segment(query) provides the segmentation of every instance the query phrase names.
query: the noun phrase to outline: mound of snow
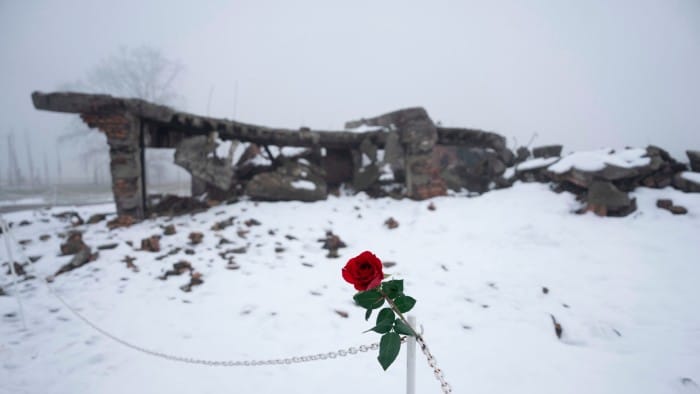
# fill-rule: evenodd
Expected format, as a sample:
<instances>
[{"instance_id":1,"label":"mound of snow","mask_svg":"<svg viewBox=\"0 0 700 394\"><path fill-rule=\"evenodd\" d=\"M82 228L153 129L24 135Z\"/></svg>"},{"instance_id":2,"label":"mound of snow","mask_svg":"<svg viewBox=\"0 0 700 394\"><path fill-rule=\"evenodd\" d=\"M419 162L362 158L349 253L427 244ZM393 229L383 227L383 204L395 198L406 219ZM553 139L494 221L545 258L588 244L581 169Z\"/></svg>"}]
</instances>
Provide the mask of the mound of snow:
<instances>
[{"instance_id":1,"label":"mound of snow","mask_svg":"<svg viewBox=\"0 0 700 394\"><path fill-rule=\"evenodd\" d=\"M547 158L537 158L526 161L519 164L515 167L517 173L518 172L536 169L548 166L556 162L561 158L558 157L551 157Z\"/></svg>"},{"instance_id":2,"label":"mound of snow","mask_svg":"<svg viewBox=\"0 0 700 394\"><path fill-rule=\"evenodd\" d=\"M682 178L695 183L700 184L700 173L696 172L686 171L681 173Z\"/></svg>"},{"instance_id":3,"label":"mound of snow","mask_svg":"<svg viewBox=\"0 0 700 394\"><path fill-rule=\"evenodd\" d=\"M550 166L548 170L555 173L561 174L571 170L573 168L583 171L592 172L603 170L608 165L626 168L631 168L644 166L650 163L650 157L644 157L647 153L646 149L635 148L617 151L609 149L605 149L590 151L576 152L564 157L556 163Z\"/></svg>"}]
</instances>

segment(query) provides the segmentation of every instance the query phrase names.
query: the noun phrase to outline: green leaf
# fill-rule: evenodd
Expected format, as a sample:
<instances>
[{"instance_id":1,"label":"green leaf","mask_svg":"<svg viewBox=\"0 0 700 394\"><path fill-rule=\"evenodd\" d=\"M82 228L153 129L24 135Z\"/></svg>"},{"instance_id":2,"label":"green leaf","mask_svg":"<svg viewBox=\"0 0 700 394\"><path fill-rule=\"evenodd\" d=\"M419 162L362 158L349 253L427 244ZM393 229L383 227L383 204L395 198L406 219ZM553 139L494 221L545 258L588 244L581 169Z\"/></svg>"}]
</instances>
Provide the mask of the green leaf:
<instances>
[{"instance_id":1,"label":"green leaf","mask_svg":"<svg viewBox=\"0 0 700 394\"><path fill-rule=\"evenodd\" d=\"M403 294L403 280L393 280L387 281L382 283L382 290L386 295L389 298L393 300L398 296Z\"/></svg>"},{"instance_id":2,"label":"green leaf","mask_svg":"<svg viewBox=\"0 0 700 394\"><path fill-rule=\"evenodd\" d=\"M394 301L395 304L397 308L400 312L405 313L411 310L415 304L416 303L415 299L409 296L401 295L403 296L398 296Z\"/></svg>"},{"instance_id":3,"label":"green leaf","mask_svg":"<svg viewBox=\"0 0 700 394\"><path fill-rule=\"evenodd\" d=\"M384 334L390 331L394 324L395 314L391 308L384 308L378 314L376 322L376 326L369 330L368 331L372 330L378 333Z\"/></svg>"},{"instance_id":4,"label":"green leaf","mask_svg":"<svg viewBox=\"0 0 700 394\"><path fill-rule=\"evenodd\" d=\"M384 299L382 295L378 290L374 289L358 293L353 297L357 304L361 306L366 309L376 309L380 307L384 304Z\"/></svg>"},{"instance_id":5,"label":"green leaf","mask_svg":"<svg viewBox=\"0 0 700 394\"><path fill-rule=\"evenodd\" d=\"M375 324L379 325L386 322L393 323L394 319L395 319L395 315L394 311L390 308L385 308L381 310L380 310Z\"/></svg>"},{"instance_id":6,"label":"green leaf","mask_svg":"<svg viewBox=\"0 0 700 394\"><path fill-rule=\"evenodd\" d=\"M399 334L411 336L415 335L414 334L413 330L405 323L400 319L398 317L395 321L395 323L394 330Z\"/></svg>"},{"instance_id":7,"label":"green leaf","mask_svg":"<svg viewBox=\"0 0 700 394\"><path fill-rule=\"evenodd\" d=\"M365 315L365 320L367 321L371 315L372 311L372 309L367 309Z\"/></svg>"},{"instance_id":8,"label":"green leaf","mask_svg":"<svg viewBox=\"0 0 700 394\"><path fill-rule=\"evenodd\" d=\"M383 308L379 313L377 317L376 324L374 327L364 332L374 331L378 333L383 334L388 332L393 328L395 315L391 308Z\"/></svg>"},{"instance_id":9,"label":"green leaf","mask_svg":"<svg viewBox=\"0 0 700 394\"><path fill-rule=\"evenodd\" d=\"M364 333L371 331L374 331L381 334L384 334L388 332L392 329L393 325L393 321L391 321L391 322L379 324L372 328L363 332Z\"/></svg>"},{"instance_id":10,"label":"green leaf","mask_svg":"<svg viewBox=\"0 0 700 394\"><path fill-rule=\"evenodd\" d=\"M383 369L387 370L390 365L394 362L397 357L399 353L401 344L401 340L399 334L392 332L390 332L385 334L381 337L379 351L378 360Z\"/></svg>"}]
</instances>

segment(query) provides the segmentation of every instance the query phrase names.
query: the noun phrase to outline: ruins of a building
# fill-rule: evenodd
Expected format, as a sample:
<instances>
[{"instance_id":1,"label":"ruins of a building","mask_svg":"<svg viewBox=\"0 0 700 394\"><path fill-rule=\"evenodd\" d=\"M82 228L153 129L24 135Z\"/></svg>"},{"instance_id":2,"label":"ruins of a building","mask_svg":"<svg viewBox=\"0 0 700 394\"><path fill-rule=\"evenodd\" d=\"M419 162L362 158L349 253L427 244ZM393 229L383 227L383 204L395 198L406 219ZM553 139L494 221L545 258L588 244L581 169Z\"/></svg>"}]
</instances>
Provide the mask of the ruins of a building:
<instances>
[{"instance_id":1,"label":"ruins of a building","mask_svg":"<svg viewBox=\"0 0 700 394\"><path fill-rule=\"evenodd\" d=\"M625 216L636 210L636 202L628 193L638 186L657 188L674 187L687 193L700 191L700 163L700 151L687 151L691 169L684 163L677 161L661 148L652 145L642 149L607 150L599 152L581 152L587 165L574 166L578 154L562 155L562 145L552 145L535 148L519 147L515 154L507 148L505 138L495 133L474 129L442 127L434 123L423 108L407 108L372 118L347 122L345 131L292 130L267 127L185 113L141 100L82 93L35 93L31 94L36 109L79 114L86 124L105 133L109 146L113 194L120 220L130 223L158 212L161 206L149 204L144 166L145 148L175 148L174 161L192 175L192 196L207 196L207 203L199 199L181 199L171 196L162 200L173 202L168 214L176 214L204 208L211 202L232 200L243 195L260 200L289 200L312 201L321 200L344 185L357 192L363 191L372 196L407 197L420 200L446 194L448 189L482 193L492 189L511 186L515 181L551 183L552 190L573 192L583 204L576 212L592 211L601 216ZM238 159L234 160L234 148L246 145ZM289 147L305 148L290 155L282 154ZM228 145L228 155L220 156L218 146ZM600 162L591 168L591 157Z\"/></svg>"},{"instance_id":2,"label":"ruins of a building","mask_svg":"<svg viewBox=\"0 0 700 394\"><path fill-rule=\"evenodd\" d=\"M324 198L329 189L346 183L357 191L376 190L382 179L391 179L398 194L415 199L423 199L445 194L448 187L458 189L462 187L479 192L487 190L514 161L514 154L506 148L505 138L494 133L473 129L440 127L433 122L423 108L407 108L372 118L348 122L347 128L365 127L366 132L279 129L190 114L141 100L121 98L105 95L63 92L44 94L37 91L31 95L36 109L80 114L82 120L91 128L96 128L105 133L109 146L112 187L118 214L143 219L149 212L144 166L145 148L176 148L175 162L189 171L192 176L193 195L206 191L219 195L220 200L246 193L253 198L273 200L295 199L310 201ZM262 146L273 162L267 166L253 166L240 159L236 164L212 154L218 141L248 142L247 159L259 153ZM270 145L281 147L308 147L307 153L290 158L273 157L268 149ZM454 165L456 156L463 165Z\"/></svg>"}]
</instances>

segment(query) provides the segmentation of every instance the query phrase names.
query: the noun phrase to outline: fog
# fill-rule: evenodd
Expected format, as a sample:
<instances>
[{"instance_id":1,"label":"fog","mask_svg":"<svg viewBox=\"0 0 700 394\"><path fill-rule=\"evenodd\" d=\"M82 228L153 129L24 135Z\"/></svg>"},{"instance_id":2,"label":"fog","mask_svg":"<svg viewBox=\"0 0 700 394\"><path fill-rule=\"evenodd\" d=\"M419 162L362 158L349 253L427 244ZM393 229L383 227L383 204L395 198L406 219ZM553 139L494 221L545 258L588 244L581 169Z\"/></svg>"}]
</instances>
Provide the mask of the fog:
<instances>
[{"instance_id":1,"label":"fog","mask_svg":"<svg viewBox=\"0 0 700 394\"><path fill-rule=\"evenodd\" d=\"M71 115L35 111L29 96L35 90L49 92L85 77L89 70L122 47L151 46L184 66L176 87L182 98L176 106L187 111L272 126L341 129L346 120L375 115L408 106L424 106L434 120L450 126L465 126L495 131L507 137L511 146L526 144L537 133L533 145L562 143L565 151L609 147L660 145L685 162L684 149L700 149L700 4L695 0L561 2L557 1L371 1L335 2L315 0L285 1L184 2L130 1L0 1L0 87L0 180L8 175L7 134L14 131L19 165L27 171L26 144L43 172L42 157L46 155L50 174L56 174L57 152L61 151L64 175L89 178L93 175L79 159L80 142L58 144L58 137L70 130Z\"/></svg>"}]
</instances>

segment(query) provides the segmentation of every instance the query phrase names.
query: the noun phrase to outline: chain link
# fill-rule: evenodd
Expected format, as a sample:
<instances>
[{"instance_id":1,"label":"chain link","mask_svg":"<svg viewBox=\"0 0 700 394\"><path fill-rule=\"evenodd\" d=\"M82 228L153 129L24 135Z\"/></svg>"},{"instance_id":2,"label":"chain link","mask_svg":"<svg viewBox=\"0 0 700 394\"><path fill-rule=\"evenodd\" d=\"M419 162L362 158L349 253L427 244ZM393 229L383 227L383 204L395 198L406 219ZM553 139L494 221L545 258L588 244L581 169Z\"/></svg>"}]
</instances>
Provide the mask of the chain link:
<instances>
[{"instance_id":1,"label":"chain link","mask_svg":"<svg viewBox=\"0 0 700 394\"><path fill-rule=\"evenodd\" d=\"M452 389L450 385L446 380L444 376L443 371L438 367L436 359L430 351L425 341L421 335L416 335L416 341L420 346L422 351L426 357L429 366L433 369L434 375L440 383L443 394L452 393Z\"/></svg>"},{"instance_id":2,"label":"chain link","mask_svg":"<svg viewBox=\"0 0 700 394\"><path fill-rule=\"evenodd\" d=\"M374 343L327 352L309 355L297 356L282 358L259 360L210 360L179 356L149 349L129 342L118 337L103 329L85 317L61 297L46 280L39 280L45 284L50 293L73 314L79 319L98 332L120 344L137 351L149 355L173 361L210 366L237 367L246 367L276 365L288 365L316 361L323 361L340 357L344 357L379 349L379 343ZM3 231L15 244L18 244L11 231ZM39 279L40 277L33 264L28 264L34 275ZM25 255L23 250L19 247L19 251L25 261L29 263L29 259Z\"/></svg>"},{"instance_id":3,"label":"chain link","mask_svg":"<svg viewBox=\"0 0 700 394\"><path fill-rule=\"evenodd\" d=\"M172 361L210 366L235 367L246 367L276 365L288 365L307 362L320 361L353 355L379 349L379 344L375 342L368 345L363 345L328 352L309 355L260 360L210 360L179 356L149 349L133 344L114 335L98 326L84 316L64 300L52 287L46 280L41 280L53 296L79 319L105 336L127 347L145 354L165 359ZM430 351L422 335L416 335L416 342L420 345L421 349L441 386L442 392L446 394L452 393L452 388L446 380L442 371L438 366L435 358ZM10 231L4 231L16 243L14 236ZM20 247L20 252L25 261L30 262ZM33 265L29 264L35 276L39 277ZM405 342L407 337L402 337L400 341Z\"/></svg>"},{"instance_id":4,"label":"chain link","mask_svg":"<svg viewBox=\"0 0 700 394\"><path fill-rule=\"evenodd\" d=\"M379 343L374 343L327 352L309 355L297 356L290 357L258 360L213 360L193 358L174 355L149 349L133 344L118 337L110 333L93 323L68 304L59 294L55 293L51 287L47 284L50 292L68 309L78 318L97 331L115 341L125 346L142 353L173 361L210 366L235 367L246 367L276 365L288 365L316 361L320 361L353 355L379 349Z\"/></svg>"}]
</instances>

